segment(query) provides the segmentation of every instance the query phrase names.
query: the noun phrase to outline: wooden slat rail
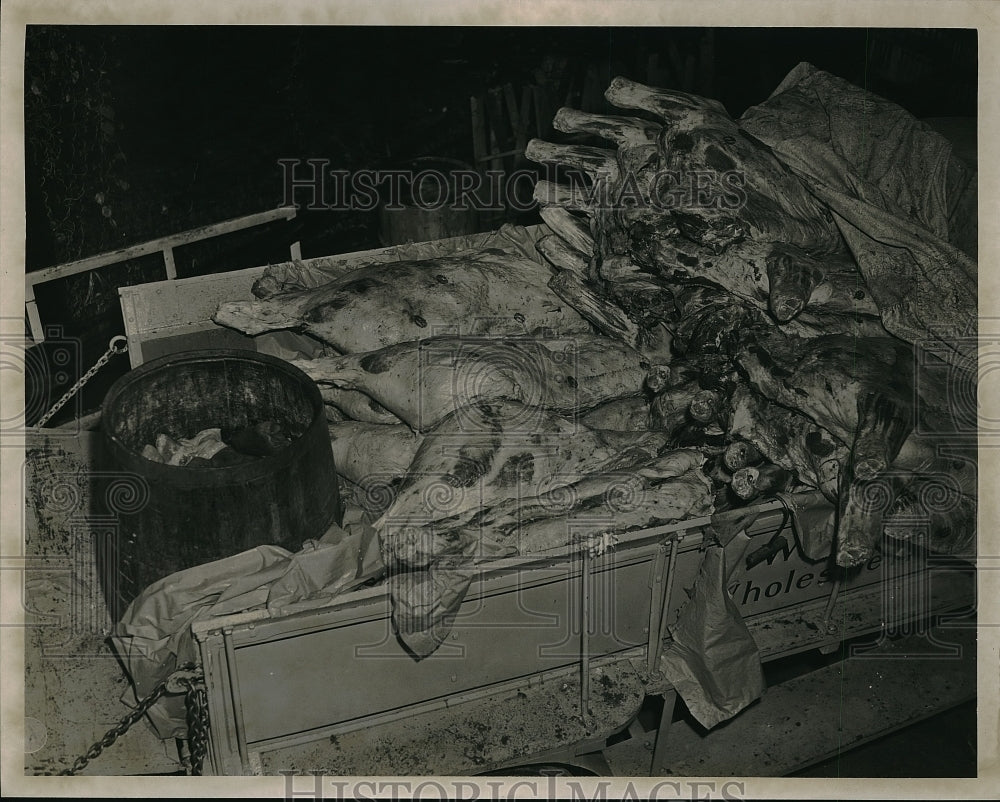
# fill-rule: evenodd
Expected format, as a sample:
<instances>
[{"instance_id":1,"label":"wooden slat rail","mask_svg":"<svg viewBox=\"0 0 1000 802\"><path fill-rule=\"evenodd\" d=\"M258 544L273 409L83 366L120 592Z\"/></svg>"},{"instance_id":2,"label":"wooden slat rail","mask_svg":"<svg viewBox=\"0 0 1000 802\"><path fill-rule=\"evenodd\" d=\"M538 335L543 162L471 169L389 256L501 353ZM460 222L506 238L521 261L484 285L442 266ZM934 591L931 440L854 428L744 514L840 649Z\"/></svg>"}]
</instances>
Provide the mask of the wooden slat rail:
<instances>
[{"instance_id":1,"label":"wooden slat rail","mask_svg":"<svg viewBox=\"0 0 1000 802\"><path fill-rule=\"evenodd\" d=\"M31 338L35 345L44 341L44 331L37 307L34 289L36 285L97 269L106 266L157 253L162 253L167 279L176 279L176 271L173 250L178 247L280 220L290 220L296 216L296 208L292 205L240 217L162 237L142 243L42 269L25 275L25 304ZM291 247L291 258L300 258L299 242L294 242Z\"/></svg>"},{"instance_id":2,"label":"wooden slat rail","mask_svg":"<svg viewBox=\"0 0 1000 802\"><path fill-rule=\"evenodd\" d=\"M473 145L473 163L485 180L488 170L507 175L529 165L524 155L528 139L547 135L556 107L553 91L550 87L531 84L522 86L519 105L518 96L512 84L508 83L502 86L492 88L470 98ZM505 220L506 211L481 212L481 223L498 228Z\"/></svg>"},{"instance_id":3,"label":"wooden slat rail","mask_svg":"<svg viewBox=\"0 0 1000 802\"><path fill-rule=\"evenodd\" d=\"M543 86L527 85L522 88L520 106L513 86L509 83L477 96L470 97L470 103L472 120L474 161L478 169L483 170L488 162L491 169L504 170L506 166L515 169L524 163L524 153L528 139L532 136L542 137L546 134L550 119L555 112L550 95ZM503 164L503 160L513 155L513 161L508 165ZM532 109L536 112L532 121Z\"/></svg>"}]
</instances>

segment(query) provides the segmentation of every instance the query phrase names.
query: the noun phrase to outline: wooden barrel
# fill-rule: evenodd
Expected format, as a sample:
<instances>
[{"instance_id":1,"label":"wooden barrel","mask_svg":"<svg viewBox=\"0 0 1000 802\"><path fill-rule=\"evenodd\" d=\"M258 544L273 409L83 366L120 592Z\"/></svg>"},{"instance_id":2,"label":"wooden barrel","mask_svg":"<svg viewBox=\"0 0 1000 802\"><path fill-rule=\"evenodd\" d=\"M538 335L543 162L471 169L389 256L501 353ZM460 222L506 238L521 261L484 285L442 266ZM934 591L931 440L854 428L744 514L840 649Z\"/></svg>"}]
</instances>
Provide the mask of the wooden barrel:
<instances>
[{"instance_id":1,"label":"wooden barrel","mask_svg":"<svg viewBox=\"0 0 1000 802\"><path fill-rule=\"evenodd\" d=\"M470 165L454 159L426 157L413 160L403 167L407 175L399 184L400 193L395 197L387 182L381 193L379 210L380 240L384 246L398 245L442 239L474 233L478 230L478 214L475 200L471 192L462 192L460 175L472 175L473 169Z\"/></svg>"},{"instance_id":2,"label":"wooden barrel","mask_svg":"<svg viewBox=\"0 0 1000 802\"><path fill-rule=\"evenodd\" d=\"M103 437L109 469L129 477L132 491L123 498L108 497L109 512L118 518L116 545L103 559L102 573L110 586L105 592L116 621L136 595L153 582L171 573L269 543L296 552L305 540L320 536L342 517L337 480L322 398L315 383L298 368L275 357L244 350L203 350L171 355L146 363L120 378L107 394L102 407ZM291 439L269 455L236 465L191 467L159 463L141 455L143 448L163 433L178 441L210 428L238 430L265 422L278 424Z\"/></svg>"}]
</instances>

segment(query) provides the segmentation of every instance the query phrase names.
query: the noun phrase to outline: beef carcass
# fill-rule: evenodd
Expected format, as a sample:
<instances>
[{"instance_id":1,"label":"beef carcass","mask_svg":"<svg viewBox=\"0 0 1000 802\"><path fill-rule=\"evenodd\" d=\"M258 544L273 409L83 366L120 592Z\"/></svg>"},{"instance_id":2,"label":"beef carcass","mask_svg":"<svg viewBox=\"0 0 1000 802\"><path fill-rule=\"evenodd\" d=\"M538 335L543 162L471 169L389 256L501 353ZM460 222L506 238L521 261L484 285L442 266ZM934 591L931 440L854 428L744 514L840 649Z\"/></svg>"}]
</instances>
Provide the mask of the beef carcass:
<instances>
[{"instance_id":1,"label":"beef carcass","mask_svg":"<svg viewBox=\"0 0 1000 802\"><path fill-rule=\"evenodd\" d=\"M342 391L363 393L416 430L426 432L451 413L468 404L495 399L513 399L529 405L572 414L618 398L639 395L648 364L641 355L620 341L594 335L580 335L560 338L515 338L500 340L465 337L439 337L388 346L377 351L293 362L321 385L332 385Z\"/></svg>"},{"instance_id":2,"label":"beef carcass","mask_svg":"<svg viewBox=\"0 0 1000 802\"><path fill-rule=\"evenodd\" d=\"M422 437L403 424L388 425L365 423L354 421L345 421L328 425L336 472L360 488L371 497L370 504L365 505L370 511L377 507L387 508L391 502L395 489L404 478L421 441Z\"/></svg>"},{"instance_id":3,"label":"beef carcass","mask_svg":"<svg viewBox=\"0 0 1000 802\"><path fill-rule=\"evenodd\" d=\"M652 428L650 417L650 405L645 397L633 396L609 401L583 413L579 417L580 422L592 429L598 429L637 432L647 431Z\"/></svg>"},{"instance_id":4,"label":"beef carcass","mask_svg":"<svg viewBox=\"0 0 1000 802\"><path fill-rule=\"evenodd\" d=\"M250 335L281 329L301 330L346 354L372 351L394 344L447 333L476 336L520 335L547 332L563 335L590 332L589 324L545 286L548 278L535 262L494 248L434 259L369 265L352 271L331 282L312 289L276 295L265 300L222 303L212 320Z\"/></svg>"},{"instance_id":5,"label":"beef carcass","mask_svg":"<svg viewBox=\"0 0 1000 802\"><path fill-rule=\"evenodd\" d=\"M388 557L411 567L424 567L440 556L472 553L480 547L478 535L468 525L495 505L505 503L516 507L556 499L561 490L594 473L625 470L656 457L668 440L662 433L648 432L637 438L634 433L602 433L544 410L514 401L474 403L449 414L422 442L393 504L375 523Z\"/></svg>"},{"instance_id":6,"label":"beef carcass","mask_svg":"<svg viewBox=\"0 0 1000 802\"><path fill-rule=\"evenodd\" d=\"M827 131L828 116L809 93L828 89L829 77L800 67L789 78L791 102L782 106L783 94L749 115L756 132L764 135L770 123L791 168L712 101L614 79L605 97L616 106L649 112L661 123L560 110L553 124L558 131L597 136L615 143L617 151L532 141L528 156L582 172L588 179L575 188L540 183L535 198L565 212L551 217L553 230L580 252L588 246L575 230L586 224L595 247L585 257L589 282L560 274L555 289L597 325L638 342L658 319L672 331L672 349L697 366L701 383L707 376L721 381L735 364L759 391L828 432L849 455L839 475L837 498L849 506L902 455L920 460L934 455L914 454L913 427L945 432L955 423L937 387L915 389L911 342L921 339L915 328L900 325L898 310L911 303L909 286L897 286L891 277L892 251L917 250L923 271L900 271L942 291L946 307L969 297L967 259L956 256L953 288L941 289L951 269L930 225L925 238L914 234L915 224L933 213L913 181L913 164L889 179L886 191L913 206L892 232L891 215L852 216L850 250L838 231L847 230L828 210L831 192L859 196L835 204L838 215L855 213L854 199L894 212L906 206L884 200L874 183L884 176L864 141L857 153L864 170L830 171L826 162L811 166L792 119L809 121L806 139L819 142L824 159L836 140L858 145L849 125ZM653 399L653 411L661 426L683 425L683 400L692 387ZM859 524L857 542L841 552L842 561L855 562L869 549ZM851 543L851 522L864 518L841 507L844 541ZM894 107L878 120L891 128L907 115ZM858 109L868 109L860 89L845 94ZM917 311L926 320L941 318L934 310ZM849 154L836 154L835 164L849 164ZM928 138L917 130L914 141L926 146ZM889 339L886 327L907 340ZM872 108L883 110L884 102L874 98ZM939 143L924 150L940 154ZM743 468L741 482L754 472Z\"/></svg>"},{"instance_id":7,"label":"beef carcass","mask_svg":"<svg viewBox=\"0 0 1000 802\"><path fill-rule=\"evenodd\" d=\"M838 451L849 448L849 458L836 457L841 469L837 492L838 510L837 563L848 568L866 560L882 537L882 507L872 499L893 498L917 475L938 472L955 475L960 486L970 489L969 472L961 460L957 471L939 451L942 436L958 430L955 410L942 383L950 376L933 371L917 380L911 346L893 338L854 338L838 335L803 341L787 338L783 343L771 338L765 345L750 349L738 360L755 388L773 401L801 413L839 441Z\"/></svg>"},{"instance_id":8,"label":"beef carcass","mask_svg":"<svg viewBox=\"0 0 1000 802\"><path fill-rule=\"evenodd\" d=\"M632 468L591 473L577 482L554 490L531 503L496 505L475 521L485 537L493 539L502 546L512 546L518 553L527 554L572 544L574 538L588 539L710 514L713 508L711 484L702 471L706 456L694 449L668 450L653 458L641 458Z\"/></svg>"},{"instance_id":9,"label":"beef carcass","mask_svg":"<svg viewBox=\"0 0 1000 802\"><path fill-rule=\"evenodd\" d=\"M845 443L853 443L862 418L867 419L866 426L896 432L893 442L885 441L885 451L892 452L884 460L884 468L894 459L905 437L900 438L894 421L909 408L911 418L914 405L914 368L912 347L892 337L858 339L842 335L830 335L807 340L774 337L754 344L738 357L738 363L758 391L780 404L800 411ZM871 395L884 400L875 404L874 398L859 411L859 403ZM864 432L866 441L875 432Z\"/></svg>"},{"instance_id":10,"label":"beef carcass","mask_svg":"<svg viewBox=\"0 0 1000 802\"><path fill-rule=\"evenodd\" d=\"M728 433L734 444L748 443L769 461L795 473L797 479L802 483L820 490L832 502L836 502L841 474L848 461L849 449L845 444L806 416L771 401L746 387L739 387L730 399L729 428ZM751 466L752 457L746 452L737 458L738 449L733 449L728 468L735 471Z\"/></svg>"},{"instance_id":11,"label":"beef carcass","mask_svg":"<svg viewBox=\"0 0 1000 802\"><path fill-rule=\"evenodd\" d=\"M398 416L386 409L373 398L359 391L320 384L319 389L324 402L329 407L335 408L350 420L376 424L398 424L402 422Z\"/></svg>"},{"instance_id":12,"label":"beef carcass","mask_svg":"<svg viewBox=\"0 0 1000 802\"><path fill-rule=\"evenodd\" d=\"M346 263L342 257L330 256L311 259L307 262L299 259L281 263L268 265L263 274L254 282L251 291L255 298L264 300L287 293L311 289L338 279L356 267Z\"/></svg>"},{"instance_id":13,"label":"beef carcass","mask_svg":"<svg viewBox=\"0 0 1000 802\"><path fill-rule=\"evenodd\" d=\"M882 513L885 534L892 539L914 543L938 553L955 555L973 561L976 555L977 507L975 500L959 490L948 474L916 477L891 499L885 498L890 508Z\"/></svg>"},{"instance_id":14,"label":"beef carcass","mask_svg":"<svg viewBox=\"0 0 1000 802\"><path fill-rule=\"evenodd\" d=\"M511 525L495 537L500 545L508 545L521 554L530 554L574 544L574 539L600 544L610 534L612 544L619 533L710 515L714 509L711 483L699 467L691 467L681 474L655 483L643 478L639 473L587 478L573 487L582 498L575 508L563 514L538 517L530 521L520 521ZM588 495L581 493L581 486L600 484L598 491Z\"/></svg>"},{"instance_id":15,"label":"beef carcass","mask_svg":"<svg viewBox=\"0 0 1000 802\"><path fill-rule=\"evenodd\" d=\"M759 141L745 133L718 102L676 92L654 89L616 77L605 95L612 104L653 114L662 122L659 126L642 119L586 114L561 108L552 123L557 130L606 138L617 144L617 152L578 145L555 145L537 140L528 143L527 157L541 162L554 163L587 175L587 191L539 182L535 196L541 205L582 213L589 221L593 249L580 255L592 281L621 285L641 274L657 276L670 283L711 282L771 315L774 321L799 334L845 330L869 333L882 331L878 311L867 292L858 292L861 279L831 216L796 175L788 169ZM580 218L564 214L546 221L576 251L588 247L588 239L579 236ZM571 284L556 290L569 299L579 299L580 290ZM634 323L638 312L626 298L618 302ZM595 318L608 320L615 314L590 303ZM565 259L552 261L556 267L569 268ZM559 252L550 245L543 253Z\"/></svg>"}]
</instances>

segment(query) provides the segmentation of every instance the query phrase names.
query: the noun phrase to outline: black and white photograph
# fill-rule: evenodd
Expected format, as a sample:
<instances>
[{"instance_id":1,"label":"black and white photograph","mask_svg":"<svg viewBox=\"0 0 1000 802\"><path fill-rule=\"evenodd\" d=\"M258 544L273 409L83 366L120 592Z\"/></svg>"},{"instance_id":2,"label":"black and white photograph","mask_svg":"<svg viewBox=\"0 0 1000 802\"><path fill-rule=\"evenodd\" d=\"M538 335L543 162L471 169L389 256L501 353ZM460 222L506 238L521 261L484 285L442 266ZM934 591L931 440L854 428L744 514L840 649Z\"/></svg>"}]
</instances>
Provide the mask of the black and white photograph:
<instances>
[{"instance_id":1,"label":"black and white photograph","mask_svg":"<svg viewBox=\"0 0 1000 802\"><path fill-rule=\"evenodd\" d=\"M3 776L22 795L271 795L288 799L677 799L990 797L998 782L997 525L990 458L999 428L1000 313L995 307L998 76L994 4L892 3L689 3L420 5L234 2L223 7L11 3L3 12L0 376L2 489Z\"/></svg>"}]
</instances>

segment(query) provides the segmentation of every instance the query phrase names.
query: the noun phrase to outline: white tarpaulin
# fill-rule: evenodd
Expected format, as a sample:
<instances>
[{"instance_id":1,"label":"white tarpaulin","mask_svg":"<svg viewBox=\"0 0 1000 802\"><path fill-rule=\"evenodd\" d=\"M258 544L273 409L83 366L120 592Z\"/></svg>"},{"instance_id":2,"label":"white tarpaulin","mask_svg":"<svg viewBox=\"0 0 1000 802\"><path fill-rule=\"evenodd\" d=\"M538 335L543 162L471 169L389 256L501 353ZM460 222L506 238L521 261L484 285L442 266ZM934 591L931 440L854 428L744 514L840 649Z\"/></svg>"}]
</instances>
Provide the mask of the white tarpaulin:
<instances>
[{"instance_id":1,"label":"white tarpaulin","mask_svg":"<svg viewBox=\"0 0 1000 802\"><path fill-rule=\"evenodd\" d=\"M360 585L381 568L378 539L367 523L345 521L343 529L333 525L321 539L307 541L296 554L274 546L259 546L244 552L172 574L148 586L131 604L116 627L112 639L134 685L125 700L128 705L145 696L179 666L200 661L191 632L192 622L262 608L271 616L285 615L326 605L336 596ZM150 709L149 716L160 738L187 738L184 699L179 696L166 696Z\"/></svg>"},{"instance_id":2,"label":"white tarpaulin","mask_svg":"<svg viewBox=\"0 0 1000 802\"><path fill-rule=\"evenodd\" d=\"M770 147L778 158L803 179L810 191L830 209L878 306L886 329L900 338L936 352L942 359L967 369L976 365L977 281L977 174L954 156L950 142L902 108L804 62L792 70L766 102L747 111L739 121L739 126Z\"/></svg>"}]
</instances>

